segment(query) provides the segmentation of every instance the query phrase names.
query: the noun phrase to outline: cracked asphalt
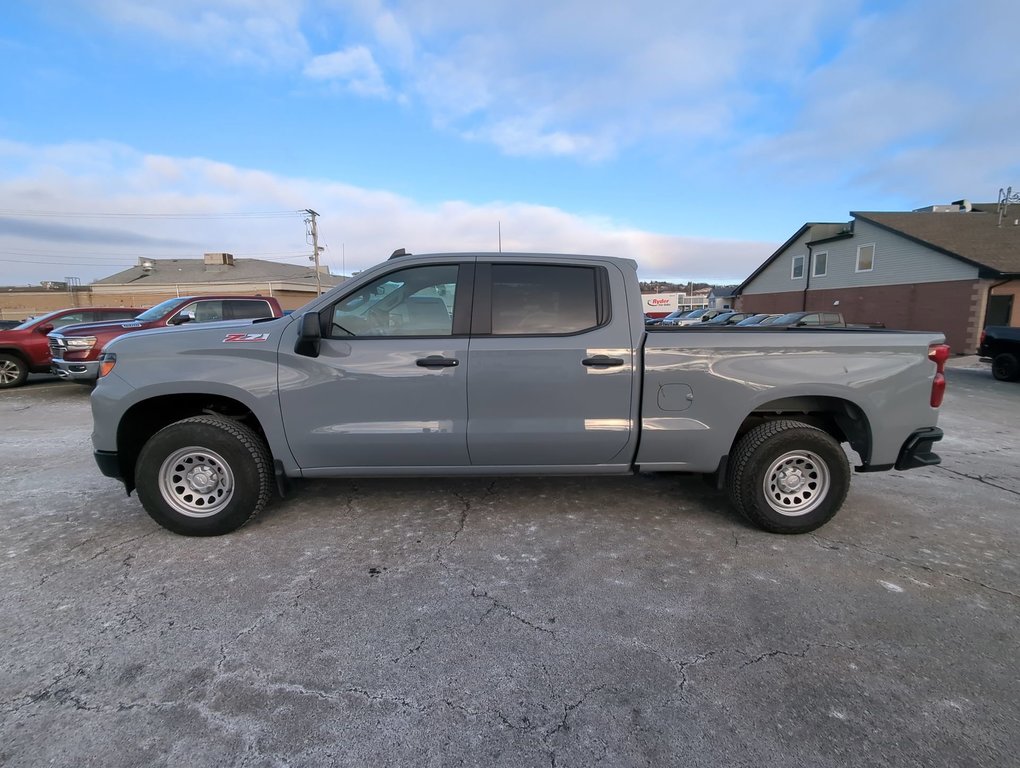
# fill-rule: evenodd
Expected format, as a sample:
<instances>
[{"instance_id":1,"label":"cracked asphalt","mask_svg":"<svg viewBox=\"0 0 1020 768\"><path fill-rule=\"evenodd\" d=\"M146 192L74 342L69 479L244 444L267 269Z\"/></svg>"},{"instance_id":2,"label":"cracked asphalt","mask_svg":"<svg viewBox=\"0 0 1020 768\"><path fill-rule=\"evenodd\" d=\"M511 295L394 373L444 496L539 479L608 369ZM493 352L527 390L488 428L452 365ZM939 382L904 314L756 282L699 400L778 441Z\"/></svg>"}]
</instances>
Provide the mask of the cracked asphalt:
<instances>
[{"instance_id":1,"label":"cracked asphalt","mask_svg":"<svg viewBox=\"0 0 1020 768\"><path fill-rule=\"evenodd\" d=\"M4 496L0 509L0 765L7 766L647 766L1014 766L1020 747L1020 386L992 381L987 366L964 360L950 370L940 468L855 476L845 508L816 534L786 538L752 530L727 508L724 498L691 477L308 481L234 536L191 540L165 532L92 463L87 389L44 380L0 394Z\"/></svg>"}]
</instances>

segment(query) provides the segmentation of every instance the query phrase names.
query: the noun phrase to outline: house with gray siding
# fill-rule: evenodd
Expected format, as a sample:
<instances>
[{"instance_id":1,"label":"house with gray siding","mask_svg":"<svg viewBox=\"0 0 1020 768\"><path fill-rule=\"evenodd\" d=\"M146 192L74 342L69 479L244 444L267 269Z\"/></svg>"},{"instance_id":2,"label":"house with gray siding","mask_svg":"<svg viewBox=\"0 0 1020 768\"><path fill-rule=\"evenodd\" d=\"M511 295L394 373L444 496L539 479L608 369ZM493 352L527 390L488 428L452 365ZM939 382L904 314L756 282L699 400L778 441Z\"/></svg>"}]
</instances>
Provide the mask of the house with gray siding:
<instances>
[{"instance_id":1,"label":"house with gray siding","mask_svg":"<svg viewBox=\"0 0 1020 768\"><path fill-rule=\"evenodd\" d=\"M943 331L955 353L974 353L984 325L1020 325L1020 206L1001 212L996 204L972 204L962 200L950 205L939 205L908 212L851 212L850 222L806 223L736 289L738 310L751 312L840 311L848 323L881 323L893 329Z\"/></svg>"}]
</instances>

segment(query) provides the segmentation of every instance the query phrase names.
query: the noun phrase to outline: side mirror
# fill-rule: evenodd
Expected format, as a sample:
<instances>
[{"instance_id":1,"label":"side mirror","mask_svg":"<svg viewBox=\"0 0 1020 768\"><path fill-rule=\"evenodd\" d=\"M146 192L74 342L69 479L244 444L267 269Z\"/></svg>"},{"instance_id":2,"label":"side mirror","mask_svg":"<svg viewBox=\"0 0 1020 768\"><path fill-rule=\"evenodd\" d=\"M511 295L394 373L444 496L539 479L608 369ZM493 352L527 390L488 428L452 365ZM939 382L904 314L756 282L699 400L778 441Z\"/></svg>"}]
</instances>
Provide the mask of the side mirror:
<instances>
[{"instance_id":1,"label":"side mirror","mask_svg":"<svg viewBox=\"0 0 1020 768\"><path fill-rule=\"evenodd\" d=\"M36 327L35 332L42 334L47 334L54 330L54 325L51 323L45 323Z\"/></svg>"},{"instance_id":2,"label":"side mirror","mask_svg":"<svg viewBox=\"0 0 1020 768\"><path fill-rule=\"evenodd\" d=\"M295 347L295 354L311 357L319 356L322 332L319 314L315 312L308 312L302 316L300 323L300 332Z\"/></svg>"},{"instance_id":3,"label":"side mirror","mask_svg":"<svg viewBox=\"0 0 1020 768\"><path fill-rule=\"evenodd\" d=\"M179 313L170 320L170 325L178 325L194 321L196 317L195 311L193 308Z\"/></svg>"}]
</instances>

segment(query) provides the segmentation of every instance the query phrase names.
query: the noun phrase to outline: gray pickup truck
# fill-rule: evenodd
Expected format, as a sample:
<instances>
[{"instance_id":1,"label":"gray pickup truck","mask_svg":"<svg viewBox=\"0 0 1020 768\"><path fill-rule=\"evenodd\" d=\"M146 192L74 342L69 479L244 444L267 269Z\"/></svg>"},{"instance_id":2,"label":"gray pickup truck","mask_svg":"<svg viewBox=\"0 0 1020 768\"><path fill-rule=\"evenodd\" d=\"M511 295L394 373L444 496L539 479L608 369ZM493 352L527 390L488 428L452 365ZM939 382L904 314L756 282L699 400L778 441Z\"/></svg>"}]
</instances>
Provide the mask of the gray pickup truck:
<instances>
[{"instance_id":1,"label":"gray pickup truck","mask_svg":"<svg viewBox=\"0 0 1020 768\"><path fill-rule=\"evenodd\" d=\"M844 502L851 474L844 442L854 449L858 471L902 470L939 463L931 446L943 436L936 424L949 350L941 333L799 328L645 330L635 262L611 257L500 253L411 255L401 254L356 276L288 317L134 332L112 341L101 356L101 378L92 396L95 458L103 474L120 479L161 526L185 535L218 535L240 528L267 504L275 487L284 494L290 478L432 475L620 474L638 472L702 473L726 490L734 507L760 528L779 533L809 532L829 520Z\"/></svg>"}]
</instances>

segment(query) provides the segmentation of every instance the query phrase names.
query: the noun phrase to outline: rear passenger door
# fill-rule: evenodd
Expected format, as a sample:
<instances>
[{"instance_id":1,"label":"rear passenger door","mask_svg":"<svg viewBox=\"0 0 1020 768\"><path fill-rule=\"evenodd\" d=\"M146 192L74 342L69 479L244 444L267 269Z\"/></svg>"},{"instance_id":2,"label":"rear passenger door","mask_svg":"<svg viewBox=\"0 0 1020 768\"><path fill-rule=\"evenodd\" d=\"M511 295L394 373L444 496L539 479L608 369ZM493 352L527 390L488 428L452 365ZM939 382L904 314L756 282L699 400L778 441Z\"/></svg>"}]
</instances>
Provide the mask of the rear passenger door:
<instances>
[{"instance_id":1,"label":"rear passenger door","mask_svg":"<svg viewBox=\"0 0 1020 768\"><path fill-rule=\"evenodd\" d=\"M634 356L623 275L615 266L548 264L538 260L517 262L478 262L468 370L468 449L472 465L565 467L604 465L606 469L630 463L634 425ZM619 307L610 302L612 295L620 298Z\"/></svg>"}]
</instances>

